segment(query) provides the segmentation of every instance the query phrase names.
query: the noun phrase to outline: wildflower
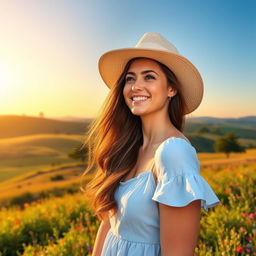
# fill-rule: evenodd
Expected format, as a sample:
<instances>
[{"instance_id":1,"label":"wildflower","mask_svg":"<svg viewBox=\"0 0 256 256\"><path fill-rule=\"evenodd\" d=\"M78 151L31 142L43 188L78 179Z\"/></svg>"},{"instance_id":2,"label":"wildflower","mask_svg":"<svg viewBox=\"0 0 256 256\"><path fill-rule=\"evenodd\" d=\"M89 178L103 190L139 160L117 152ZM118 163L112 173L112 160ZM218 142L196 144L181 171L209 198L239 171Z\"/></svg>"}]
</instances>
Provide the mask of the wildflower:
<instances>
[{"instance_id":1,"label":"wildflower","mask_svg":"<svg viewBox=\"0 0 256 256\"><path fill-rule=\"evenodd\" d=\"M89 227L89 231L92 232L96 229L93 227Z\"/></svg>"},{"instance_id":2,"label":"wildflower","mask_svg":"<svg viewBox=\"0 0 256 256\"><path fill-rule=\"evenodd\" d=\"M88 249L88 253L89 251L91 253L93 249L92 247L88 247L87 251Z\"/></svg>"},{"instance_id":3,"label":"wildflower","mask_svg":"<svg viewBox=\"0 0 256 256\"><path fill-rule=\"evenodd\" d=\"M240 231L242 232L246 232L247 231L244 227L240 227Z\"/></svg>"},{"instance_id":4,"label":"wildflower","mask_svg":"<svg viewBox=\"0 0 256 256\"><path fill-rule=\"evenodd\" d=\"M81 231L82 229L82 228L78 226L79 227L76 227L77 232L78 231Z\"/></svg>"},{"instance_id":5,"label":"wildflower","mask_svg":"<svg viewBox=\"0 0 256 256\"><path fill-rule=\"evenodd\" d=\"M34 233L34 232L30 230L28 233L31 235L35 234Z\"/></svg>"},{"instance_id":6,"label":"wildflower","mask_svg":"<svg viewBox=\"0 0 256 256\"><path fill-rule=\"evenodd\" d=\"M254 213L250 213L249 216L250 219L252 219L256 216L255 215Z\"/></svg>"},{"instance_id":7,"label":"wildflower","mask_svg":"<svg viewBox=\"0 0 256 256\"><path fill-rule=\"evenodd\" d=\"M246 236L246 240L251 241L253 239L249 236Z\"/></svg>"},{"instance_id":8,"label":"wildflower","mask_svg":"<svg viewBox=\"0 0 256 256\"><path fill-rule=\"evenodd\" d=\"M226 188L228 189L225 189L224 193L228 195L229 193L230 195L230 189Z\"/></svg>"},{"instance_id":9,"label":"wildflower","mask_svg":"<svg viewBox=\"0 0 256 256\"><path fill-rule=\"evenodd\" d=\"M19 221L15 221L14 224L16 226L18 226L22 223Z\"/></svg>"},{"instance_id":10,"label":"wildflower","mask_svg":"<svg viewBox=\"0 0 256 256\"><path fill-rule=\"evenodd\" d=\"M236 248L236 252L243 252L244 251L243 247L239 246Z\"/></svg>"},{"instance_id":11,"label":"wildflower","mask_svg":"<svg viewBox=\"0 0 256 256\"><path fill-rule=\"evenodd\" d=\"M59 239L59 244L64 245L65 243L65 242L62 238L60 241Z\"/></svg>"}]
</instances>

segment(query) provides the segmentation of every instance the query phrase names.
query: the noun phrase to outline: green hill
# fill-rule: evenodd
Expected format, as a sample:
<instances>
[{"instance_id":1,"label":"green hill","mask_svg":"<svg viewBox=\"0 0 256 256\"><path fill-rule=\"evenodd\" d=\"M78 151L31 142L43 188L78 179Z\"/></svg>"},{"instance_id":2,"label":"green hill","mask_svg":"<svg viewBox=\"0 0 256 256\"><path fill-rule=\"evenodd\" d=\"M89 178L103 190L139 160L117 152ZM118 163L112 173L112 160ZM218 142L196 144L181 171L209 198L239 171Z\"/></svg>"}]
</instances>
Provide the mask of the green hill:
<instances>
[{"instance_id":1,"label":"green hill","mask_svg":"<svg viewBox=\"0 0 256 256\"><path fill-rule=\"evenodd\" d=\"M39 134L48 134L46 133L53 134L84 134L87 129L87 126L90 121L90 119L84 122L79 123L79 122L62 121L45 118L35 117L24 116L8 115L0 115L0 138L6 138L22 136L28 135Z\"/></svg>"},{"instance_id":2,"label":"green hill","mask_svg":"<svg viewBox=\"0 0 256 256\"><path fill-rule=\"evenodd\" d=\"M0 181L6 180L31 171L39 171L42 169L61 164L77 162L67 156L72 151L73 147L77 146L83 142L86 131L91 119L83 120L79 119L71 121L55 120L39 117L15 116L0 116ZM246 147L256 147L256 126L253 125L256 117L251 117L236 119L227 119L219 118L204 117L200 118L190 118L186 119L186 124L184 132L185 136L189 139L198 152L214 152L214 143L217 138L228 132L233 132L238 136L240 144Z\"/></svg>"},{"instance_id":3,"label":"green hill","mask_svg":"<svg viewBox=\"0 0 256 256\"><path fill-rule=\"evenodd\" d=\"M0 181L5 180L30 171L37 170L51 166L65 163L76 162L75 160L68 158L68 153L71 152L73 147L82 143L83 135L50 134L37 134L35 135L23 136L11 138L0 139Z\"/></svg>"}]
</instances>

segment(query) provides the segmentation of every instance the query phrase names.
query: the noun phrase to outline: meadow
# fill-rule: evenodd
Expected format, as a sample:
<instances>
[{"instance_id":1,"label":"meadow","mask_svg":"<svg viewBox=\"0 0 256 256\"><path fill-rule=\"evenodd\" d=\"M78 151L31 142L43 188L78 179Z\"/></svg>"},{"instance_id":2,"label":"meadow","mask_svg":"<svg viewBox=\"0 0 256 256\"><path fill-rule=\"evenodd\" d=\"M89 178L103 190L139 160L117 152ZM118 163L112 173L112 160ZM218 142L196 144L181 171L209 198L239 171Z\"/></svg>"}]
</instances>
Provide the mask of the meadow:
<instances>
[{"instance_id":1,"label":"meadow","mask_svg":"<svg viewBox=\"0 0 256 256\"><path fill-rule=\"evenodd\" d=\"M195 254L199 256L246 255L256 255L256 226L255 222L256 214L255 204L256 198L256 150L251 149L244 155L236 153L228 161L223 158L218 158L215 154L200 153L199 157L201 164L201 174L212 187L221 201L219 205L212 208L207 212L201 209L201 223L200 234ZM50 256L91 255L94 241L99 223L98 218L93 215L88 203L84 199L82 192L71 195L66 195L60 198L49 198L44 200L40 199L30 203L25 203L20 206L4 207L0 212L0 255L8 255L12 256L17 255L29 256L44 255Z\"/></svg>"},{"instance_id":2,"label":"meadow","mask_svg":"<svg viewBox=\"0 0 256 256\"><path fill-rule=\"evenodd\" d=\"M0 117L0 242L0 256L70 256L91 255L97 230L100 223L97 217L93 213L80 190L81 181L85 184L91 179L93 174L88 175L81 180L81 174L86 166L86 162L68 157L73 147L81 145L86 124L27 117ZM226 126L230 120L218 120L218 122L227 122L215 127L215 124L206 126L212 130L205 133L198 133L199 128L205 127L205 123L199 122L192 123L187 127L191 130L185 134L196 148L201 168L201 174L211 186L222 202L218 205L212 208L207 212L201 209L201 228L195 255L200 256L243 256L256 255L256 226L255 222L256 214L256 153L255 126L250 122L256 122L248 119L234 120ZM213 131L217 128L221 130L226 129L230 130L235 129L240 136L238 141L243 145L248 147L245 153L231 153L228 159L224 153L213 152L213 142L220 136Z\"/></svg>"},{"instance_id":3,"label":"meadow","mask_svg":"<svg viewBox=\"0 0 256 256\"><path fill-rule=\"evenodd\" d=\"M11 179L34 170L41 170L50 166L59 165L65 163L78 162L67 157L67 154L71 151L73 147L81 143L82 139L82 135L60 134L35 134L33 135L28 135L9 138L4 138L0 139L0 166L1 170L0 175L0 181L3 181Z\"/></svg>"}]
</instances>

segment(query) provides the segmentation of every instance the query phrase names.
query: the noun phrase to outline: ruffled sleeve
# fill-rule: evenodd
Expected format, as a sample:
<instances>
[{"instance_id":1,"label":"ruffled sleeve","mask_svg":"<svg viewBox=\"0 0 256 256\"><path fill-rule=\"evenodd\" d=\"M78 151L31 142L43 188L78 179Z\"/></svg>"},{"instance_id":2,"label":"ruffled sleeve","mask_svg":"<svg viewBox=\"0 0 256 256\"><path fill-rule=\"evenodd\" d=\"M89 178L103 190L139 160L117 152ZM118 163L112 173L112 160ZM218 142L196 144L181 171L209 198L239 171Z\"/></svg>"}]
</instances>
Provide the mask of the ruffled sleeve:
<instances>
[{"instance_id":1,"label":"ruffled sleeve","mask_svg":"<svg viewBox=\"0 0 256 256\"><path fill-rule=\"evenodd\" d=\"M200 174L200 165L195 148L188 142L185 139L173 137L166 140L160 145L156 151L154 159L158 182L152 200L171 206L180 207L186 206L191 202L195 200L201 199L201 207L208 211L208 208L212 207L220 203L220 201L210 186Z\"/></svg>"}]
</instances>

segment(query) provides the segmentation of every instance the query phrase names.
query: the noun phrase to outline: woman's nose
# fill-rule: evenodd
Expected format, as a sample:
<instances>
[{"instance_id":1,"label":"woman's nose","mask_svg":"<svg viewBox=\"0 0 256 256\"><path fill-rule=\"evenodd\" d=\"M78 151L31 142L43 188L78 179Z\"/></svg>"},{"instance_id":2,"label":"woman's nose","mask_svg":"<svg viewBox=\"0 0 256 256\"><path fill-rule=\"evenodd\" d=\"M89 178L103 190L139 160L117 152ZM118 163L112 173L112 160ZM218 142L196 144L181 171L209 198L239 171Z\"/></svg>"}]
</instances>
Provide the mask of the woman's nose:
<instances>
[{"instance_id":1,"label":"woman's nose","mask_svg":"<svg viewBox=\"0 0 256 256\"><path fill-rule=\"evenodd\" d=\"M137 81L139 80L135 81L135 82L132 86L132 90L135 91L136 90L140 90L141 88L140 83Z\"/></svg>"}]
</instances>

